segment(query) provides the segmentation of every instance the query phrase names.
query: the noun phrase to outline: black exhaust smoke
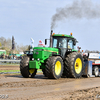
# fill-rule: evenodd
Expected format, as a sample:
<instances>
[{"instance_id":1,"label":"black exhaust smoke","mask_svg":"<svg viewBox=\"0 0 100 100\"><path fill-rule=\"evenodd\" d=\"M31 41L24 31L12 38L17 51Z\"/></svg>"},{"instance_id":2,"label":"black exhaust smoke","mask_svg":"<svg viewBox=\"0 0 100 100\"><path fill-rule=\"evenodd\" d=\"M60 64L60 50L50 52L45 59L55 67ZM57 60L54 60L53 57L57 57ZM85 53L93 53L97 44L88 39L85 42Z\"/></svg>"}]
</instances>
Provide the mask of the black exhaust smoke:
<instances>
[{"instance_id":1,"label":"black exhaust smoke","mask_svg":"<svg viewBox=\"0 0 100 100\"><path fill-rule=\"evenodd\" d=\"M91 1L93 0L74 0L74 2L70 5L66 5L65 7L61 8L57 8L56 13L52 16L51 23L51 29L52 29L56 28L58 24L56 24L60 21L65 21L67 19L71 20L72 19L77 20L75 19L79 19L79 20L83 18L88 19L99 19L100 17L100 4L96 4L93 2Z\"/></svg>"}]
</instances>

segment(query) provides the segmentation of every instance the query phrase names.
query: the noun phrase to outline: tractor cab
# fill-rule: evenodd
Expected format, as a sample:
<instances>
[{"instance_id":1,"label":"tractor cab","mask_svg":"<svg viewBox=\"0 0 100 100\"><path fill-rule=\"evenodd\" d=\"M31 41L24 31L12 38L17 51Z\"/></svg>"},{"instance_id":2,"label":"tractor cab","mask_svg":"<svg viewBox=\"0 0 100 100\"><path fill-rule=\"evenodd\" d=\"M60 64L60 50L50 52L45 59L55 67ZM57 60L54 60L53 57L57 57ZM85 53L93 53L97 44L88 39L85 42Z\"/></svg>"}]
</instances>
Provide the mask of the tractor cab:
<instances>
[{"instance_id":1,"label":"tractor cab","mask_svg":"<svg viewBox=\"0 0 100 100\"><path fill-rule=\"evenodd\" d=\"M58 48L59 49L59 53L62 57L63 59L65 57L66 53L69 53L73 51L77 51L75 49L76 42L77 42L75 38L74 39L71 35L57 34L53 34L52 37L52 47L54 48Z\"/></svg>"}]
</instances>

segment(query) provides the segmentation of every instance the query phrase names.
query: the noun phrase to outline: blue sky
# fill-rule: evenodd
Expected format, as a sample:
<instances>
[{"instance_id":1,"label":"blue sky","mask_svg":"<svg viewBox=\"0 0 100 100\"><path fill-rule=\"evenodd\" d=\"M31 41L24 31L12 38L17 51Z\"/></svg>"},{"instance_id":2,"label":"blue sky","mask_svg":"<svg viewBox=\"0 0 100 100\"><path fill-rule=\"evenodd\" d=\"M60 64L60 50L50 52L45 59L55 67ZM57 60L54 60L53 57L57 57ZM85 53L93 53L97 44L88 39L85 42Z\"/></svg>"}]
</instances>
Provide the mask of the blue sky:
<instances>
[{"instance_id":1,"label":"blue sky","mask_svg":"<svg viewBox=\"0 0 100 100\"><path fill-rule=\"evenodd\" d=\"M30 38L33 38L35 42L34 43L35 46L37 46L40 39L41 40L44 42L45 38L49 38L51 29L51 20L52 16L56 13L56 9L60 8L64 8L66 5L68 6L72 5L74 1L82 1L80 0L0 0L0 37L2 36L6 38L12 38L12 34L13 35L17 44L30 45L31 43ZM99 17L97 18L88 19L84 17L79 19L71 18L67 18L64 20L57 22L57 27L53 29L54 33L69 34L72 32L74 37L80 42L76 45L81 47L83 50L89 49L87 50L99 50L100 52L100 42L99 44L100 36L100 19ZM96 7L100 5L100 0L84 0L88 3L87 1L91 1L95 8L96 10Z\"/></svg>"}]
</instances>

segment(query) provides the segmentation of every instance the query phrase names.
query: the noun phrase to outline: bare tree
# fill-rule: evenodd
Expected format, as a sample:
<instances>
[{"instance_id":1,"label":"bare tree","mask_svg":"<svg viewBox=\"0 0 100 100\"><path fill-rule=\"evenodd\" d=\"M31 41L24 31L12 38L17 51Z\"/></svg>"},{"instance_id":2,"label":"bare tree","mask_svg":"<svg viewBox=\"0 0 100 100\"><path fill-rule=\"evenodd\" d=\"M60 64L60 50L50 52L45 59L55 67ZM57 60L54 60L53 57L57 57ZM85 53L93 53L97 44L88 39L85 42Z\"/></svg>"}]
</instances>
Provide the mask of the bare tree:
<instances>
[{"instance_id":1,"label":"bare tree","mask_svg":"<svg viewBox=\"0 0 100 100\"><path fill-rule=\"evenodd\" d=\"M11 38L7 38L7 39L3 37L0 37L0 49L3 49L7 51L7 54L10 54L12 49L12 39ZM30 49L30 46L28 45L19 44L19 46L15 41L15 47L14 52L17 53L25 51Z\"/></svg>"},{"instance_id":2,"label":"bare tree","mask_svg":"<svg viewBox=\"0 0 100 100\"><path fill-rule=\"evenodd\" d=\"M0 37L0 41L2 45L2 47L5 47L6 41L7 40L3 37Z\"/></svg>"}]
</instances>

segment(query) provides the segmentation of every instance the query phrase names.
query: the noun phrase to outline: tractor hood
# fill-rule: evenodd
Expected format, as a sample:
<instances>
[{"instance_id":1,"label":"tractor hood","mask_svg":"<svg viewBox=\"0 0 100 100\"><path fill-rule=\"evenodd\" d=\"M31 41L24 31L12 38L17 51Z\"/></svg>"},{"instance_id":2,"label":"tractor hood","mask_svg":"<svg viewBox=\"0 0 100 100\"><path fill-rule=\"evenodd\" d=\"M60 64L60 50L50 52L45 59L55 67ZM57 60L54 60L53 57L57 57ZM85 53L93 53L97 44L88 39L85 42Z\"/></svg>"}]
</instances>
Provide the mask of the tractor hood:
<instances>
[{"instance_id":1,"label":"tractor hood","mask_svg":"<svg viewBox=\"0 0 100 100\"><path fill-rule=\"evenodd\" d=\"M42 51L55 52L58 54L58 49L57 48L45 47L34 47L33 50Z\"/></svg>"},{"instance_id":2,"label":"tractor hood","mask_svg":"<svg viewBox=\"0 0 100 100\"><path fill-rule=\"evenodd\" d=\"M36 60L40 59L42 61L47 59L54 54L58 54L58 49L57 48L45 47L34 47L33 50L33 58Z\"/></svg>"},{"instance_id":3,"label":"tractor hood","mask_svg":"<svg viewBox=\"0 0 100 100\"><path fill-rule=\"evenodd\" d=\"M40 69L40 67L43 68L45 68L45 65L44 65L47 59L51 56L55 54L58 54L58 49L57 48L43 47L34 47L33 50L33 55L32 59L29 63L29 67L30 69L33 68Z\"/></svg>"}]
</instances>

